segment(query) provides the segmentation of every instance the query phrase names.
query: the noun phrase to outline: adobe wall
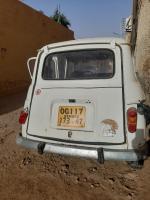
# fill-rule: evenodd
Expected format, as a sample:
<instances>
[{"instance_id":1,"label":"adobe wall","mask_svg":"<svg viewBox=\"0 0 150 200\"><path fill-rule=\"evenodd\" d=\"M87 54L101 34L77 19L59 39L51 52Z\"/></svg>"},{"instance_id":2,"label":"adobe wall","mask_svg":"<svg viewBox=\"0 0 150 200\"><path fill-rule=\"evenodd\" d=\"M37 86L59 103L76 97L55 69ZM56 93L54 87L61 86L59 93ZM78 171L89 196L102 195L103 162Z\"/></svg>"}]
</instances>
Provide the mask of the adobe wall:
<instances>
[{"instance_id":1,"label":"adobe wall","mask_svg":"<svg viewBox=\"0 0 150 200\"><path fill-rule=\"evenodd\" d=\"M137 14L138 19L137 24L137 33L135 49L135 59L136 67L138 72L139 78L144 89L146 93L148 98L150 97L150 0L141 0L143 1L138 1L138 10Z\"/></svg>"},{"instance_id":2,"label":"adobe wall","mask_svg":"<svg viewBox=\"0 0 150 200\"><path fill-rule=\"evenodd\" d=\"M28 58L37 55L37 50L46 44L73 39L74 39L74 33L66 28L58 24L41 13L25 5L21 2L17 0L0 0L0 96L8 94L17 92L24 89L28 86L30 80L27 69L26 64Z\"/></svg>"}]
</instances>

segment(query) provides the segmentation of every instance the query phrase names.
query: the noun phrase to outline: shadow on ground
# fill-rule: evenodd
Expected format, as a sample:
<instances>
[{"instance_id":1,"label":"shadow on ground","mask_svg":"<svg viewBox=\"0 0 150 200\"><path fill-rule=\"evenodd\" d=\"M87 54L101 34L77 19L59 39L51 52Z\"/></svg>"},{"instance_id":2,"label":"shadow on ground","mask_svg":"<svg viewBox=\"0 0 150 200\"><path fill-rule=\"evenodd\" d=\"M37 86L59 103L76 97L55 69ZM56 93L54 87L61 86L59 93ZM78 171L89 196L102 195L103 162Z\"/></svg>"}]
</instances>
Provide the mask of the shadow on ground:
<instances>
[{"instance_id":1,"label":"shadow on ground","mask_svg":"<svg viewBox=\"0 0 150 200\"><path fill-rule=\"evenodd\" d=\"M24 91L22 92L21 92L17 94L10 95L8 96L0 97L0 115L6 113L8 113L17 109L23 106L24 104L25 99L26 97L26 93L28 92Z\"/></svg>"}]
</instances>

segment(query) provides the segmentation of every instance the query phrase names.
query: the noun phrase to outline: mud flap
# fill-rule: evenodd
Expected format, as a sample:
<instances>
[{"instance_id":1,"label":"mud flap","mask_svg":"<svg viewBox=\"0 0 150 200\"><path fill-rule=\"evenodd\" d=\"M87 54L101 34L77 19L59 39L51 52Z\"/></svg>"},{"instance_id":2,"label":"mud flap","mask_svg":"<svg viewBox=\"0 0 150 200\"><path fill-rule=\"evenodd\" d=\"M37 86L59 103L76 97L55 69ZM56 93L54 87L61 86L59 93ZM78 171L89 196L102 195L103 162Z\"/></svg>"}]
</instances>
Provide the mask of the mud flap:
<instances>
[{"instance_id":1,"label":"mud flap","mask_svg":"<svg viewBox=\"0 0 150 200\"><path fill-rule=\"evenodd\" d=\"M100 164L104 164L104 153L103 148L98 148L97 152L98 154L98 161Z\"/></svg>"},{"instance_id":2,"label":"mud flap","mask_svg":"<svg viewBox=\"0 0 150 200\"><path fill-rule=\"evenodd\" d=\"M37 149L39 154L43 154L45 146L45 143L44 142L40 142L37 147Z\"/></svg>"}]
</instances>

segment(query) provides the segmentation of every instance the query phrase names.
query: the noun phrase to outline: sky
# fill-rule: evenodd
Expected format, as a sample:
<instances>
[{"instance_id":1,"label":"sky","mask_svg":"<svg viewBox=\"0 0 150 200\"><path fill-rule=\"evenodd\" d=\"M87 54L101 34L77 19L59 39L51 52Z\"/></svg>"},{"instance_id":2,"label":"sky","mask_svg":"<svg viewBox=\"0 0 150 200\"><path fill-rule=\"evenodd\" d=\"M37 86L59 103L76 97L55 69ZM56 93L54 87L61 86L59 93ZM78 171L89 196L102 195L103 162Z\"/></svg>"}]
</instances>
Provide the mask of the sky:
<instances>
[{"instance_id":1,"label":"sky","mask_svg":"<svg viewBox=\"0 0 150 200\"><path fill-rule=\"evenodd\" d=\"M71 22L71 26L70 29L74 30L75 38L85 38L96 37L121 36L122 34L121 26L122 22L122 19L127 17L131 15L132 5L132 0L22 0L24 3L32 7L37 10L43 11L45 15L50 16L53 14L58 5L60 5L60 9L63 13L69 20Z\"/></svg>"}]
</instances>

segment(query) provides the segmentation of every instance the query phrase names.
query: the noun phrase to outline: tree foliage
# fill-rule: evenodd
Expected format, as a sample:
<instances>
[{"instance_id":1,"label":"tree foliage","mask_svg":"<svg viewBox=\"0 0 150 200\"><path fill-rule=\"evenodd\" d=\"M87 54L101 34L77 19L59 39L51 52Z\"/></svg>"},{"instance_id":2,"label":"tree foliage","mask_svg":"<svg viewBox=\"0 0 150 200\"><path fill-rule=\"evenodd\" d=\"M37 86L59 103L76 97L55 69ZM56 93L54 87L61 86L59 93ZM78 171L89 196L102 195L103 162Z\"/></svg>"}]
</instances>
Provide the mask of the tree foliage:
<instances>
[{"instance_id":1,"label":"tree foliage","mask_svg":"<svg viewBox=\"0 0 150 200\"><path fill-rule=\"evenodd\" d=\"M54 12L54 14L49 18L51 18L58 23L66 27L66 28L70 28L68 27L72 25L71 24L70 22L64 14L60 12L60 10L57 6L57 8Z\"/></svg>"}]
</instances>

